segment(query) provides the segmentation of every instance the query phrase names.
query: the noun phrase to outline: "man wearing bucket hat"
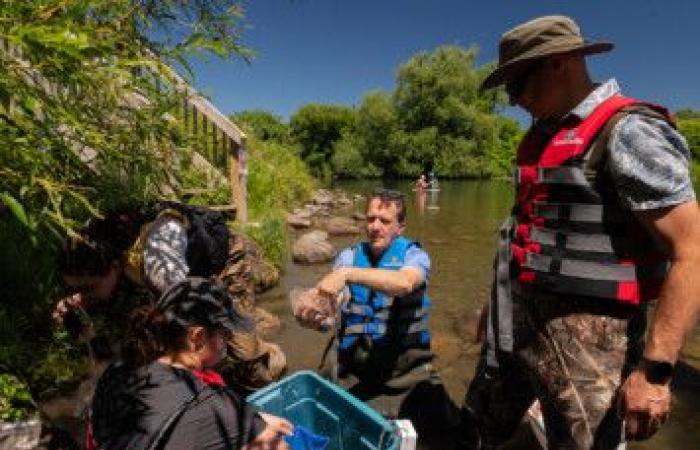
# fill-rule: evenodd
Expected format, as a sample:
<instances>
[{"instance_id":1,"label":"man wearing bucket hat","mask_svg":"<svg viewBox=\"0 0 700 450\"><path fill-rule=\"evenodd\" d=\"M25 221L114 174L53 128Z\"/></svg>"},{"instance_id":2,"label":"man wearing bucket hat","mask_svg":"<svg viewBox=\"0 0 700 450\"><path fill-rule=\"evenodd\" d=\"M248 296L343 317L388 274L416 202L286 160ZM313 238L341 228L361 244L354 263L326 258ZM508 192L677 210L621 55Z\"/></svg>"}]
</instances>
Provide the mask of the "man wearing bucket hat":
<instances>
[{"instance_id":1,"label":"man wearing bucket hat","mask_svg":"<svg viewBox=\"0 0 700 450\"><path fill-rule=\"evenodd\" d=\"M465 400L462 448L496 448L511 437L530 404L537 398L542 407L549 448L615 449L624 436L633 440L651 437L670 414L670 381L681 347L700 310L700 285L693 273L700 262L700 216L688 170L689 149L664 108L622 96L615 79L600 84L590 81L584 56L612 50L612 43L584 41L576 22L565 16L546 16L521 24L501 36L498 67L483 81L482 90L504 85L511 102L532 114L533 123L517 150L516 197L512 215L501 228L483 354ZM647 303L657 300L644 344Z\"/></svg>"}]
</instances>

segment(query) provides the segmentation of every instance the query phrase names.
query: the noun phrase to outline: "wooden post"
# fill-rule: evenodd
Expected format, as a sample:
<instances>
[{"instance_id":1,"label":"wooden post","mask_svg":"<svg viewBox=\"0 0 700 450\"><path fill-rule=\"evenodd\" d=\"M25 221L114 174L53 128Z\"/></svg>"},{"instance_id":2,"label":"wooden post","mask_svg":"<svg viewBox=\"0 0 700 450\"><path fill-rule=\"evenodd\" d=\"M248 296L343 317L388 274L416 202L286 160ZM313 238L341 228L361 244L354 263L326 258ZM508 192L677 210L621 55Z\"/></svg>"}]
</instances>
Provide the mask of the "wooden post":
<instances>
[{"instance_id":1,"label":"wooden post","mask_svg":"<svg viewBox=\"0 0 700 450\"><path fill-rule=\"evenodd\" d=\"M239 202L237 206L240 210L241 223L247 222L247 181L248 173L247 162L248 158L247 153L246 142L244 139L237 149L238 157L238 174L240 194L239 197Z\"/></svg>"},{"instance_id":2,"label":"wooden post","mask_svg":"<svg viewBox=\"0 0 700 450\"><path fill-rule=\"evenodd\" d=\"M236 209L236 220L243 223L247 222L247 212L245 202L242 195L239 173L238 146L232 138L227 138L228 143L227 147L228 167L228 175L231 192L231 203Z\"/></svg>"},{"instance_id":3,"label":"wooden post","mask_svg":"<svg viewBox=\"0 0 700 450\"><path fill-rule=\"evenodd\" d=\"M219 156L218 141L218 129L213 122L212 124L212 163L218 170L222 170L221 169L218 156Z\"/></svg>"},{"instance_id":4,"label":"wooden post","mask_svg":"<svg viewBox=\"0 0 700 450\"><path fill-rule=\"evenodd\" d=\"M195 106L192 104L192 126L190 132L190 138L192 139L190 149L193 152L197 150L193 147L197 145L198 135L198 112ZM190 154L190 161L192 157Z\"/></svg>"},{"instance_id":5,"label":"wooden post","mask_svg":"<svg viewBox=\"0 0 700 450\"><path fill-rule=\"evenodd\" d=\"M189 104L187 99L186 96L183 99L183 120L185 131L185 132L189 134Z\"/></svg>"}]
</instances>

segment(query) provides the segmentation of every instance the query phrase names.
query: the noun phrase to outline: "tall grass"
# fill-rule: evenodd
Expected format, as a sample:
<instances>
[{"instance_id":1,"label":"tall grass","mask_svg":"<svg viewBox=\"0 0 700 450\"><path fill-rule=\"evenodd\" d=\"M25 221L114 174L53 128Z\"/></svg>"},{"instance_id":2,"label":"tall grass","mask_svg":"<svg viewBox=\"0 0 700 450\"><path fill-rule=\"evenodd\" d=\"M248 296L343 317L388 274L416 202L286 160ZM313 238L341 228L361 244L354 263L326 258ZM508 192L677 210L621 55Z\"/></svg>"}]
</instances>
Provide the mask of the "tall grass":
<instances>
[{"instance_id":1,"label":"tall grass","mask_svg":"<svg viewBox=\"0 0 700 450\"><path fill-rule=\"evenodd\" d=\"M272 211L282 211L290 209L311 195L315 185L315 181L309 172L307 167L301 160L294 147L282 144L275 141L262 141L251 137L249 144L250 149L249 164L248 193L248 205L249 213L253 219L264 217Z\"/></svg>"},{"instance_id":2,"label":"tall grass","mask_svg":"<svg viewBox=\"0 0 700 450\"><path fill-rule=\"evenodd\" d=\"M260 245L266 259L278 267L282 267L286 254L288 237L285 219L285 213L310 197L316 183L305 163L301 161L294 147L272 140L264 141L251 136L249 140L249 176L247 185L249 218L251 223L242 230Z\"/></svg>"}]
</instances>

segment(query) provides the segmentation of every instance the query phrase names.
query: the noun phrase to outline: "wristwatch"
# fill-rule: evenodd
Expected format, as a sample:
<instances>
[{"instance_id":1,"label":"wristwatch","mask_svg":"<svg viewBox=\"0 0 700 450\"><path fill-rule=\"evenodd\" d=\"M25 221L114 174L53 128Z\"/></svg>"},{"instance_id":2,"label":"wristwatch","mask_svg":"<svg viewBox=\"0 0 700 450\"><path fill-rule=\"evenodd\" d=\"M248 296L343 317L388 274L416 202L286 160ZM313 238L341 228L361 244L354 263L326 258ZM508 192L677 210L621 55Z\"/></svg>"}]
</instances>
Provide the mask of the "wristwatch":
<instances>
[{"instance_id":1,"label":"wristwatch","mask_svg":"<svg viewBox=\"0 0 700 450\"><path fill-rule=\"evenodd\" d=\"M637 367L644 373L648 382L654 384L666 384L670 382L673 376L674 368L674 364L667 361L661 361L653 360L643 357L640 361Z\"/></svg>"}]
</instances>

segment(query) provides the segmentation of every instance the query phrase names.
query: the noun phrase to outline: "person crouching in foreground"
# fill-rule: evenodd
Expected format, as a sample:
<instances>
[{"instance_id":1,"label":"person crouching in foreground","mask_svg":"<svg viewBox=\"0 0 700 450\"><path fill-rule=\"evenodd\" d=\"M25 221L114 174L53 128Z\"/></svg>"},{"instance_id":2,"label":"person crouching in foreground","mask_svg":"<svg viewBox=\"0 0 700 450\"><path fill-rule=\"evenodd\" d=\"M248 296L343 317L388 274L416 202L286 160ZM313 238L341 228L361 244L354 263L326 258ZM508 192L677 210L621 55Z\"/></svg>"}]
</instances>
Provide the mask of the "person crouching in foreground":
<instances>
[{"instance_id":1,"label":"person crouching in foreground","mask_svg":"<svg viewBox=\"0 0 700 450\"><path fill-rule=\"evenodd\" d=\"M122 352L122 361L111 365L99 380L93 400L86 448L110 450L135 449L259 449L288 450L283 437L292 433L292 425L284 419L257 412L229 388L218 373L211 370L225 353L227 336L232 332L250 329L253 325L234 311L228 299L228 292L218 282L201 278L190 278L176 284L166 291L156 304L143 307L134 311Z\"/></svg>"}]
</instances>

